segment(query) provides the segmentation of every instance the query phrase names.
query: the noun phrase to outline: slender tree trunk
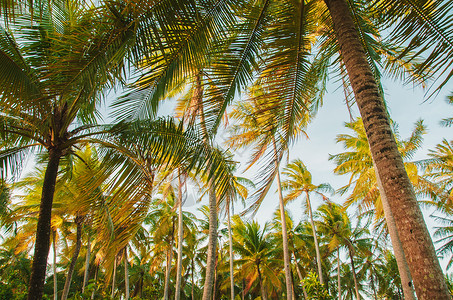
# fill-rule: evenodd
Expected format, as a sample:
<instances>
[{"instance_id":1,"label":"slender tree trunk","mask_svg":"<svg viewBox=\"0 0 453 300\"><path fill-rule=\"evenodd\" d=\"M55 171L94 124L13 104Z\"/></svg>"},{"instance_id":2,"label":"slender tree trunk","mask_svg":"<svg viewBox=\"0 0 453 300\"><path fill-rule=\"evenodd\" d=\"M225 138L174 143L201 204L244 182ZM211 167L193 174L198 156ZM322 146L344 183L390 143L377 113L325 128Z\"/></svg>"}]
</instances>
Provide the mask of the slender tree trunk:
<instances>
[{"instance_id":1,"label":"slender tree trunk","mask_svg":"<svg viewBox=\"0 0 453 300\"><path fill-rule=\"evenodd\" d=\"M396 224L394 219L384 190L382 184L378 171L375 167L376 178L381 198L381 202L382 204L387 226L392 244L400 276L401 284L403 288L404 296L405 300L416 300L414 287L413 286L408 264L404 255L403 247L397 231ZM373 159L374 166L375 164Z\"/></svg>"},{"instance_id":2,"label":"slender tree trunk","mask_svg":"<svg viewBox=\"0 0 453 300\"><path fill-rule=\"evenodd\" d=\"M234 268L233 246L232 233L231 227L230 206L230 202L228 202L227 205L227 214L229 242L229 254L230 260L229 258L230 276L230 281L231 299L234 300L234 274L233 276Z\"/></svg>"},{"instance_id":3,"label":"slender tree trunk","mask_svg":"<svg viewBox=\"0 0 453 300\"><path fill-rule=\"evenodd\" d=\"M112 283L111 298L112 299L114 299L115 291L116 274L117 268L117 255L115 255L113 267Z\"/></svg>"},{"instance_id":4,"label":"slender tree trunk","mask_svg":"<svg viewBox=\"0 0 453 300\"><path fill-rule=\"evenodd\" d=\"M324 0L328 7L333 23L340 49L362 118L373 157L382 182L383 188L387 197L392 214L396 223L398 232L414 283L418 298L422 300L443 299L450 299L450 297L440 265L433 244L417 202L413 188L406 172L391 129L386 109L357 32L346 0Z\"/></svg>"},{"instance_id":5,"label":"slender tree trunk","mask_svg":"<svg viewBox=\"0 0 453 300\"><path fill-rule=\"evenodd\" d=\"M79 215L77 215L75 219L76 227L77 225L76 234L76 242L72 258L69 267L62 295L62 300L66 300L68 296L71 283L73 274L77 260L78 257L80 252L82 241L81 243L82 231L82 227L83 217Z\"/></svg>"},{"instance_id":6,"label":"slender tree trunk","mask_svg":"<svg viewBox=\"0 0 453 300\"><path fill-rule=\"evenodd\" d=\"M283 252L284 256L284 268L285 272L287 300L292 300L293 297L292 292L291 269L290 259L289 252L289 248L287 228L285 213L285 210L281 186L279 167L279 162L277 158L275 161L277 186L279 198L279 202L280 214L282 226ZM275 156L277 156L277 152L275 139L273 137L273 144Z\"/></svg>"},{"instance_id":7,"label":"slender tree trunk","mask_svg":"<svg viewBox=\"0 0 453 300\"><path fill-rule=\"evenodd\" d=\"M307 206L308 206L310 222L312 229L314 241L316 253L317 265L319 279L321 284L323 285L324 283L322 269L321 257L320 253L318 240L317 237L316 228L313 219L312 209L308 191L304 191L306 192Z\"/></svg>"},{"instance_id":8,"label":"slender tree trunk","mask_svg":"<svg viewBox=\"0 0 453 300\"><path fill-rule=\"evenodd\" d=\"M192 257L191 264L191 284L192 282L191 291L191 296L192 300L196 299L194 297L194 260Z\"/></svg>"},{"instance_id":9,"label":"slender tree trunk","mask_svg":"<svg viewBox=\"0 0 453 300\"><path fill-rule=\"evenodd\" d=\"M82 293L84 292L88 282L89 272L89 268L91 252L91 237L89 233L88 232L87 245L85 264L84 276L82 288Z\"/></svg>"},{"instance_id":10,"label":"slender tree trunk","mask_svg":"<svg viewBox=\"0 0 453 300\"><path fill-rule=\"evenodd\" d=\"M129 276L129 272L127 254L127 245L124 249L124 259L125 283L125 298L126 300L129 299L130 295L130 291Z\"/></svg>"},{"instance_id":11,"label":"slender tree trunk","mask_svg":"<svg viewBox=\"0 0 453 300\"><path fill-rule=\"evenodd\" d=\"M99 265L95 265L95 272L94 281L96 285L97 283L98 273L99 269ZM94 299L95 295L95 290L94 288L91 295L91 299Z\"/></svg>"},{"instance_id":12,"label":"slender tree trunk","mask_svg":"<svg viewBox=\"0 0 453 300\"><path fill-rule=\"evenodd\" d=\"M301 284L304 296L304 299L308 299L308 294L307 294L303 280L303 277L298 264L297 262L295 253L293 251L294 261L295 259L296 270L299 278L300 284Z\"/></svg>"},{"instance_id":13,"label":"slender tree trunk","mask_svg":"<svg viewBox=\"0 0 453 300\"><path fill-rule=\"evenodd\" d=\"M359 292L357 279L356 274L355 266L353 258L353 251L351 247L353 246L349 245L348 244L348 248L351 262L351 268L353 276L355 291L356 295L356 299L359 300L360 300L360 296Z\"/></svg>"},{"instance_id":14,"label":"slender tree trunk","mask_svg":"<svg viewBox=\"0 0 453 300\"><path fill-rule=\"evenodd\" d=\"M171 264L173 256L173 251L174 231L174 224L173 222L173 227L171 237L168 253L167 251L166 273L165 279L164 294L163 299L166 300L170 299L169 298L169 290L170 278Z\"/></svg>"},{"instance_id":15,"label":"slender tree trunk","mask_svg":"<svg viewBox=\"0 0 453 300\"><path fill-rule=\"evenodd\" d=\"M54 284L53 282L54 294L54 300L58 300L58 290L57 281L56 262L57 258L56 239L56 230L52 230L52 234L53 250L53 276Z\"/></svg>"},{"instance_id":16,"label":"slender tree trunk","mask_svg":"<svg viewBox=\"0 0 453 300\"><path fill-rule=\"evenodd\" d=\"M211 300L212 296L214 277L217 242L217 203L214 180L210 179L208 183L209 189L209 224L208 245L206 269L206 272L202 300ZM209 145L209 135L207 131L202 101L203 89L201 83L201 70L196 76L196 86L194 96L200 112L199 114L201 127L203 134L203 138L206 145ZM210 167L207 172L207 173L212 176Z\"/></svg>"},{"instance_id":17,"label":"slender tree trunk","mask_svg":"<svg viewBox=\"0 0 453 300\"><path fill-rule=\"evenodd\" d=\"M261 272L259 266L259 264L258 263L257 268L258 273L260 288L261 293L261 297L263 300L267 300L267 297L264 285L262 278Z\"/></svg>"},{"instance_id":18,"label":"slender tree trunk","mask_svg":"<svg viewBox=\"0 0 453 300\"><path fill-rule=\"evenodd\" d=\"M37 226L34 253L28 293L28 300L42 299L43 289L45 278L47 264L47 260L49 252L50 244L51 220L52 206L57 175L60 158L62 154L60 150L54 149L49 149L49 160L47 166L43 183L41 200Z\"/></svg>"},{"instance_id":19,"label":"slender tree trunk","mask_svg":"<svg viewBox=\"0 0 453 300\"><path fill-rule=\"evenodd\" d=\"M217 286L217 276L218 272L217 274L218 260L218 255L216 255L215 265L214 280L213 287L213 291L212 300L216 300Z\"/></svg>"},{"instance_id":20,"label":"slender tree trunk","mask_svg":"<svg viewBox=\"0 0 453 300\"><path fill-rule=\"evenodd\" d=\"M340 271L341 266L340 255L340 247L338 247L337 250L337 283L338 295L338 299L341 300L342 297L341 292L342 294L341 287L341 275Z\"/></svg>"},{"instance_id":21,"label":"slender tree trunk","mask_svg":"<svg viewBox=\"0 0 453 300\"><path fill-rule=\"evenodd\" d=\"M175 300L179 300L180 299L181 287L181 283L182 261L183 239L183 222L182 205L183 201L182 196L182 188L181 175L179 172L178 177L178 196L179 200L178 223L178 249L177 266L176 283Z\"/></svg>"}]
</instances>

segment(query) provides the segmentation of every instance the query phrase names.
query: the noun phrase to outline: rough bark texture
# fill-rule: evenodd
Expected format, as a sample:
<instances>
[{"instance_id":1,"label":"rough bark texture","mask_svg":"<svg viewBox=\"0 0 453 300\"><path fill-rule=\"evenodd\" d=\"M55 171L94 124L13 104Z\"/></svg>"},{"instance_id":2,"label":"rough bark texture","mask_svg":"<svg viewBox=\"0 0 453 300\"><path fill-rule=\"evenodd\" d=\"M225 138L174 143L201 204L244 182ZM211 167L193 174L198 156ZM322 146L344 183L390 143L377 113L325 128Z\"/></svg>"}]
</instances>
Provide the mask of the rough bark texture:
<instances>
[{"instance_id":1,"label":"rough bark texture","mask_svg":"<svg viewBox=\"0 0 453 300\"><path fill-rule=\"evenodd\" d=\"M285 210L282 192L281 187L280 175L279 170L279 163L276 159L275 163L276 167L276 176L279 199L280 216L282 225L282 236L284 261L284 265L286 284L286 296L287 300L292 300L293 296L292 291L291 268L288 243L288 237L286 219L285 214ZM273 144L276 157L277 153L276 147L275 140L273 140Z\"/></svg>"},{"instance_id":2,"label":"rough bark texture","mask_svg":"<svg viewBox=\"0 0 453 300\"><path fill-rule=\"evenodd\" d=\"M318 241L317 237L316 228L313 219L312 209L308 191L306 191L307 206L308 206L310 222L312 229L313 236L315 247L316 252L317 266L319 279L321 284L324 284L324 282L322 270L321 258Z\"/></svg>"},{"instance_id":3,"label":"rough bark texture","mask_svg":"<svg viewBox=\"0 0 453 300\"><path fill-rule=\"evenodd\" d=\"M60 158L62 154L58 149L49 149L49 160L47 166L43 183L42 194L37 226L35 247L28 293L28 300L42 299L45 276L50 245L51 221L51 214L56 181Z\"/></svg>"},{"instance_id":4,"label":"rough bark texture","mask_svg":"<svg viewBox=\"0 0 453 300\"><path fill-rule=\"evenodd\" d=\"M75 221L77 227L76 232L76 242L73 254L71 260L63 291L61 300L66 300L68 296L73 274L75 267L76 262L80 252L82 241L81 243L82 229L82 224L83 218L80 216L76 216Z\"/></svg>"},{"instance_id":5,"label":"rough bark texture","mask_svg":"<svg viewBox=\"0 0 453 300\"><path fill-rule=\"evenodd\" d=\"M416 300L414 287L413 286L408 264L405 258L403 248L396 228L396 224L392 214L390 208L388 201L379 176L379 172L375 169L377 183L380 192L380 196L383 208L384 214L390 237L400 276L401 284L403 288L404 298L406 300Z\"/></svg>"},{"instance_id":6,"label":"rough bark texture","mask_svg":"<svg viewBox=\"0 0 453 300\"><path fill-rule=\"evenodd\" d=\"M421 212L416 200L415 194L406 172L389 124L389 118L386 111L383 100L379 93L377 85L356 30L347 4L345 0L324 0L327 5L331 15L341 52L362 118L373 157L375 161L390 208L396 222L397 228L414 283L418 298L422 300L429 299L450 299L448 291L436 253Z\"/></svg>"}]
</instances>

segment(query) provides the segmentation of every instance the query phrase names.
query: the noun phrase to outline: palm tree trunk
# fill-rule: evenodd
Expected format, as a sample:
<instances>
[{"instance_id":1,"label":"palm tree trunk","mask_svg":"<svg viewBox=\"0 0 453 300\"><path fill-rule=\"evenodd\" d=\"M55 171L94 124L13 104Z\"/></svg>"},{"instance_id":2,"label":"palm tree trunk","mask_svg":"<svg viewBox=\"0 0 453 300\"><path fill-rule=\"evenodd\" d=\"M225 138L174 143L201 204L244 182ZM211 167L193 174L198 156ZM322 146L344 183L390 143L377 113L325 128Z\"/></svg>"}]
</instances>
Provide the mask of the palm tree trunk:
<instances>
[{"instance_id":1,"label":"palm tree trunk","mask_svg":"<svg viewBox=\"0 0 453 300\"><path fill-rule=\"evenodd\" d=\"M231 299L234 300L234 277L233 273L234 269L233 245L231 225L230 210L230 204L228 201L227 206L227 215L229 242L229 257L230 257L229 261L230 273L230 281Z\"/></svg>"},{"instance_id":2,"label":"palm tree trunk","mask_svg":"<svg viewBox=\"0 0 453 300\"><path fill-rule=\"evenodd\" d=\"M47 166L43 183L41 200L36 233L34 253L27 300L42 300L43 289L50 245L51 219L52 206L59 163L62 153L59 149L49 149L49 160Z\"/></svg>"},{"instance_id":3,"label":"palm tree trunk","mask_svg":"<svg viewBox=\"0 0 453 300\"><path fill-rule=\"evenodd\" d=\"M117 273L117 256L116 254L114 260L113 265L113 269L112 282L111 299L114 299L115 291L116 271Z\"/></svg>"},{"instance_id":4,"label":"palm tree trunk","mask_svg":"<svg viewBox=\"0 0 453 300\"><path fill-rule=\"evenodd\" d=\"M173 239L174 233L173 235L174 229L174 223L173 225L173 229L171 237L170 244L169 248L167 252L166 272L165 279L164 294L163 298L164 300L168 300L169 298L169 291L170 277L171 265L173 254L173 243L174 237Z\"/></svg>"},{"instance_id":5,"label":"palm tree trunk","mask_svg":"<svg viewBox=\"0 0 453 300\"><path fill-rule=\"evenodd\" d=\"M58 300L58 290L57 281L56 262L57 258L56 239L56 230L52 230L52 234L53 250L53 277L54 283L53 281L54 295L54 300Z\"/></svg>"},{"instance_id":6,"label":"palm tree trunk","mask_svg":"<svg viewBox=\"0 0 453 300\"><path fill-rule=\"evenodd\" d=\"M341 265L340 256L340 247L338 247L337 250L337 283L338 295L338 299L341 300L342 297L341 292L341 276L340 269Z\"/></svg>"},{"instance_id":7,"label":"palm tree trunk","mask_svg":"<svg viewBox=\"0 0 453 300\"><path fill-rule=\"evenodd\" d=\"M416 300L414 287L413 286L408 264L405 258L403 248L396 228L396 224L390 209L388 201L384 190L382 184L378 171L375 167L376 178L380 194L385 218L391 241L393 246L394 254L396 259L399 272L405 300ZM375 165L374 160L373 163Z\"/></svg>"},{"instance_id":8,"label":"palm tree trunk","mask_svg":"<svg viewBox=\"0 0 453 300\"><path fill-rule=\"evenodd\" d=\"M68 296L73 274L75 267L76 262L81 248L81 244L82 228L83 217L79 215L77 215L75 219L75 222L77 226L76 233L76 244L74 250L73 256L72 256L65 283L62 295L62 300L66 300Z\"/></svg>"},{"instance_id":9,"label":"palm tree trunk","mask_svg":"<svg viewBox=\"0 0 453 300\"><path fill-rule=\"evenodd\" d=\"M376 164L376 168L379 172L384 190L387 197L392 214L396 222L398 232L414 283L418 298L422 300L433 299L449 299L450 297L434 247L416 199L414 191L406 172L391 129L385 106L355 27L347 2L343 0L324 0L328 7L333 23L340 49L362 118L367 135L372 155Z\"/></svg>"},{"instance_id":10,"label":"palm tree trunk","mask_svg":"<svg viewBox=\"0 0 453 300\"><path fill-rule=\"evenodd\" d=\"M210 179L208 184L209 188L209 227L208 242L207 259L206 272L202 300L211 300L212 296L214 278L216 254L217 242L217 203L214 180ZM196 99L199 110L200 123L203 134L204 141L207 145L209 142L209 135L207 131L202 101L203 89L201 83L201 70L196 76L196 87L194 96ZM206 173L210 174L210 168Z\"/></svg>"},{"instance_id":11,"label":"palm tree trunk","mask_svg":"<svg viewBox=\"0 0 453 300\"><path fill-rule=\"evenodd\" d=\"M360 296L359 292L357 279L356 274L355 266L353 258L353 254L352 245L348 244L348 248L350 256L351 264L351 269L353 276L355 291L356 295L356 299L359 300L360 300Z\"/></svg>"},{"instance_id":12,"label":"palm tree trunk","mask_svg":"<svg viewBox=\"0 0 453 300\"><path fill-rule=\"evenodd\" d=\"M84 276L82 288L82 293L83 293L85 289L88 282L89 272L89 267L91 252L91 238L89 233L88 232L87 245L85 264Z\"/></svg>"},{"instance_id":13,"label":"palm tree trunk","mask_svg":"<svg viewBox=\"0 0 453 300\"><path fill-rule=\"evenodd\" d=\"M257 269L258 273L260 288L261 293L261 297L263 300L267 300L267 297L263 282L261 272L259 267L259 263L257 266Z\"/></svg>"},{"instance_id":14,"label":"palm tree trunk","mask_svg":"<svg viewBox=\"0 0 453 300\"><path fill-rule=\"evenodd\" d=\"M183 225L182 202L183 202L182 195L182 188L181 175L179 172L178 177L179 184L178 189L179 206L178 217L178 249L177 266L176 283L175 300L179 300L180 299L181 287L181 283L182 261L182 254L183 234Z\"/></svg>"},{"instance_id":15,"label":"palm tree trunk","mask_svg":"<svg viewBox=\"0 0 453 300\"><path fill-rule=\"evenodd\" d=\"M196 299L194 297L194 260L192 257L191 264L191 281L192 285L191 288L191 298L192 300Z\"/></svg>"},{"instance_id":16,"label":"palm tree trunk","mask_svg":"<svg viewBox=\"0 0 453 300\"><path fill-rule=\"evenodd\" d=\"M129 275L128 261L127 256L127 245L124 249L124 256L123 261L124 259L125 282L125 298L126 300L129 299L130 295Z\"/></svg>"},{"instance_id":17,"label":"palm tree trunk","mask_svg":"<svg viewBox=\"0 0 453 300\"><path fill-rule=\"evenodd\" d=\"M299 278L300 284L301 284L304 296L304 299L308 299L308 295L306 291L305 286L303 282L303 277L298 264L297 262L295 253L293 251L294 261L295 259L296 270Z\"/></svg>"},{"instance_id":18,"label":"palm tree trunk","mask_svg":"<svg viewBox=\"0 0 453 300\"><path fill-rule=\"evenodd\" d=\"M307 206L308 206L310 222L312 229L315 247L316 253L317 262L318 274L320 282L323 286L324 283L322 269L321 258L318 241L317 237L316 228L313 220L312 209L308 191L306 191Z\"/></svg>"},{"instance_id":19,"label":"palm tree trunk","mask_svg":"<svg viewBox=\"0 0 453 300\"><path fill-rule=\"evenodd\" d=\"M279 163L278 159L275 159L276 171L276 176L279 199L280 214L282 226L283 251L284 257L284 268L285 272L287 300L293 300L292 289L290 257L289 256L289 248L287 228L285 211L283 197L281 187L280 175L279 170ZM273 137L273 141L274 153L277 157L277 152L275 139Z\"/></svg>"}]
</instances>

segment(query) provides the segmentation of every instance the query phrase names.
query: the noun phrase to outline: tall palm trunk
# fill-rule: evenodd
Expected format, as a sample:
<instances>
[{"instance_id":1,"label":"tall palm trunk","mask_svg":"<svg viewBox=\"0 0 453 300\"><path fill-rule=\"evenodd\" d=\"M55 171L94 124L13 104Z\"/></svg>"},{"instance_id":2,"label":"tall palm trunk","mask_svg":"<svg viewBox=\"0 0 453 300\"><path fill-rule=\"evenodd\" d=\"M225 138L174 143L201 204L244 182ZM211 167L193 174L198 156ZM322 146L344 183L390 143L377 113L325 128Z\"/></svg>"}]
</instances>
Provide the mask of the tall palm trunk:
<instances>
[{"instance_id":1,"label":"tall palm trunk","mask_svg":"<svg viewBox=\"0 0 453 300\"><path fill-rule=\"evenodd\" d=\"M78 256L80 252L82 241L81 243L83 217L79 215L77 215L75 219L76 227L77 225L76 234L76 242L72 258L69 267L68 272L65 283L62 295L62 300L66 300L68 296L69 290L71 283L73 274Z\"/></svg>"},{"instance_id":2,"label":"tall palm trunk","mask_svg":"<svg viewBox=\"0 0 453 300\"><path fill-rule=\"evenodd\" d=\"M191 262L191 285L192 283L191 290L191 298L192 300L196 299L194 297L194 264L195 266L194 261L194 260L192 257Z\"/></svg>"},{"instance_id":3,"label":"tall palm trunk","mask_svg":"<svg viewBox=\"0 0 453 300\"><path fill-rule=\"evenodd\" d=\"M170 273L171 269L171 264L173 256L173 251L174 233L174 223L173 221L171 237L169 248L167 251L166 268L165 282L164 289L164 294L163 298L164 300L168 300L169 296Z\"/></svg>"},{"instance_id":4,"label":"tall palm trunk","mask_svg":"<svg viewBox=\"0 0 453 300\"><path fill-rule=\"evenodd\" d=\"M356 294L356 299L359 300L360 300L360 296L359 292L357 279L356 274L355 266L353 257L354 255L354 251L351 244L350 244L348 240L348 247L351 263L351 268L353 276L355 292Z\"/></svg>"},{"instance_id":5,"label":"tall palm trunk","mask_svg":"<svg viewBox=\"0 0 453 300\"><path fill-rule=\"evenodd\" d=\"M111 297L112 299L114 299L115 291L116 276L117 268L117 254L116 254L114 259L113 266L112 284Z\"/></svg>"},{"instance_id":6,"label":"tall palm trunk","mask_svg":"<svg viewBox=\"0 0 453 300\"><path fill-rule=\"evenodd\" d=\"M182 254L183 246L182 248L183 240L183 225L182 202L183 202L182 195L182 188L181 175L179 172L178 177L178 193L179 203L178 220L178 249L177 266L176 283L175 300L180 300L181 284L182 261Z\"/></svg>"},{"instance_id":7,"label":"tall palm trunk","mask_svg":"<svg viewBox=\"0 0 453 300\"><path fill-rule=\"evenodd\" d=\"M91 252L91 237L88 233L87 242L85 264L84 276L82 288L82 293L83 293L85 289L88 282L89 272L89 267Z\"/></svg>"},{"instance_id":8,"label":"tall palm trunk","mask_svg":"<svg viewBox=\"0 0 453 300\"><path fill-rule=\"evenodd\" d=\"M306 193L307 204L309 212L310 223L312 228L314 242L315 246L317 263L318 273L319 279L321 284L324 284L322 269L321 258L318 241L317 237L316 228L313 220L312 209L308 191L305 191Z\"/></svg>"},{"instance_id":9,"label":"tall palm trunk","mask_svg":"<svg viewBox=\"0 0 453 300\"><path fill-rule=\"evenodd\" d=\"M28 294L28 300L42 299L43 289L50 245L51 219L52 206L59 163L62 153L59 149L49 149L49 160L47 166L43 183L41 200L37 226L34 253L30 280Z\"/></svg>"},{"instance_id":10,"label":"tall palm trunk","mask_svg":"<svg viewBox=\"0 0 453 300\"><path fill-rule=\"evenodd\" d=\"M266 291L265 290L263 281L261 272L259 266L259 264L257 264L257 268L259 280L261 294L261 298L264 300L268 300L267 299Z\"/></svg>"},{"instance_id":11,"label":"tall palm trunk","mask_svg":"<svg viewBox=\"0 0 453 300\"><path fill-rule=\"evenodd\" d=\"M217 203L214 180L210 179L208 183L209 189L209 225L208 244L206 268L206 272L202 300L212 300L212 295L214 279L217 243ZM201 70L196 76L196 85L194 97L195 97L199 108L200 125L202 129L204 141L207 145L209 142L209 136L207 131L202 100L203 91L201 83ZM206 173L210 174L211 169L208 169Z\"/></svg>"},{"instance_id":12,"label":"tall palm trunk","mask_svg":"<svg viewBox=\"0 0 453 300\"><path fill-rule=\"evenodd\" d=\"M341 265L340 256L340 248L338 245L337 252L337 285L338 295L338 299L341 300L342 297L341 292L342 294L341 287L341 276L340 269Z\"/></svg>"},{"instance_id":13,"label":"tall palm trunk","mask_svg":"<svg viewBox=\"0 0 453 300\"><path fill-rule=\"evenodd\" d=\"M52 234L53 250L53 278L54 300L58 300L58 292L57 279L56 264L57 258L56 239L56 230L52 230Z\"/></svg>"},{"instance_id":14,"label":"tall palm trunk","mask_svg":"<svg viewBox=\"0 0 453 300\"><path fill-rule=\"evenodd\" d=\"M398 232L414 283L418 298L422 300L429 299L450 299L450 297L434 247L419 207L410 181L405 170L404 165L393 136L385 106L358 35L346 0L324 0L328 7L333 23L340 49L363 121L370 147L371 152L382 181L383 188L388 199L391 211L396 222Z\"/></svg>"},{"instance_id":15,"label":"tall palm trunk","mask_svg":"<svg viewBox=\"0 0 453 300\"><path fill-rule=\"evenodd\" d=\"M234 277L233 273L234 269L233 245L232 234L231 226L230 207L230 202L228 202L227 205L227 215L229 242L229 254L230 260L229 258L230 276L230 283L231 295L231 299L234 300Z\"/></svg>"},{"instance_id":16,"label":"tall palm trunk","mask_svg":"<svg viewBox=\"0 0 453 300\"><path fill-rule=\"evenodd\" d=\"M124 259L125 283L125 298L126 300L129 299L130 295L129 275L128 261L127 256L127 245L124 249L124 256L123 261Z\"/></svg>"},{"instance_id":17,"label":"tall palm trunk","mask_svg":"<svg viewBox=\"0 0 453 300\"><path fill-rule=\"evenodd\" d=\"M280 214L282 226L283 252L284 256L284 268L285 272L287 300L293 300L292 288L291 271L291 266L290 262L288 236L283 197L281 187L279 167L279 161L276 157L275 161L277 185L279 198L279 202ZM274 153L277 157L277 152L275 139L273 137L273 141Z\"/></svg>"},{"instance_id":18,"label":"tall palm trunk","mask_svg":"<svg viewBox=\"0 0 453 300\"><path fill-rule=\"evenodd\" d=\"M416 300L414 287L413 286L408 264L404 255L403 247L396 228L396 224L390 209L388 201L384 190L382 184L379 174L378 170L375 168L376 179L380 193L384 214L391 241L393 246L393 249L397 264L400 276L401 284L403 288L404 298L406 300Z\"/></svg>"}]
</instances>

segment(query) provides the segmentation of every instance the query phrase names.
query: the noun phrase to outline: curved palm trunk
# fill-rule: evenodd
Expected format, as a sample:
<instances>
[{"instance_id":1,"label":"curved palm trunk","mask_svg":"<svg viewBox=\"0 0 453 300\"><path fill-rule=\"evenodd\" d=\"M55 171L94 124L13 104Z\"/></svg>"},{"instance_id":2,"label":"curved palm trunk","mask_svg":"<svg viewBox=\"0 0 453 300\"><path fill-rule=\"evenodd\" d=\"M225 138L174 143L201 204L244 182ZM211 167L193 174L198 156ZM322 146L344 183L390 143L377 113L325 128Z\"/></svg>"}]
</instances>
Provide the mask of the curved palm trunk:
<instances>
[{"instance_id":1,"label":"curved palm trunk","mask_svg":"<svg viewBox=\"0 0 453 300\"><path fill-rule=\"evenodd\" d=\"M57 258L56 239L56 231L54 230L52 230L52 234L53 250L53 280L54 280L53 284L54 292L54 300L57 300L58 298L58 290L57 281L56 262Z\"/></svg>"},{"instance_id":2,"label":"curved palm trunk","mask_svg":"<svg viewBox=\"0 0 453 300\"><path fill-rule=\"evenodd\" d=\"M85 262L85 266L83 283L82 288L82 294L85 290L86 286L88 282L89 272L89 267L91 252L91 238L89 233L88 235L87 242L87 246Z\"/></svg>"},{"instance_id":3,"label":"curved palm trunk","mask_svg":"<svg viewBox=\"0 0 453 300\"><path fill-rule=\"evenodd\" d=\"M396 224L390 209L388 201L384 190L382 184L379 174L378 170L375 168L376 179L380 193L384 214L391 241L393 246L394 254L396 259L399 272L405 300L416 300L414 287L413 286L408 264L405 258L403 248L396 228Z\"/></svg>"},{"instance_id":4,"label":"curved palm trunk","mask_svg":"<svg viewBox=\"0 0 453 300\"><path fill-rule=\"evenodd\" d=\"M194 261L194 260L192 257L191 264L191 284L192 282L191 291L191 298L192 300L196 299L194 297L194 264L195 266Z\"/></svg>"},{"instance_id":5,"label":"curved palm trunk","mask_svg":"<svg viewBox=\"0 0 453 300\"><path fill-rule=\"evenodd\" d=\"M257 264L257 268L259 280L261 294L261 298L264 300L267 300L267 297L264 286L261 273L259 266L259 264Z\"/></svg>"},{"instance_id":6,"label":"curved palm trunk","mask_svg":"<svg viewBox=\"0 0 453 300\"><path fill-rule=\"evenodd\" d=\"M341 292L341 278L340 269L341 265L340 256L340 247L338 247L337 250L337 283L338 295L338 299L341 300L342 297Z\"/></svg>"},{"instance_id":7,"label":"curved palm trunk","mask_svg":"<svg viewBox=\"0 0 453 300\"><path fill-rule=\"evenodd\" d=\"M308 191L306 191L307 203L308 208L309 212L310 223L312 228L313 235L316 253L317 263L318 273L319 279L321 284L324 284L322 269L321 258L318 241L317 237L316 228L313 220L312 209Z\"/></svg>"},{"instance_id":8,"label":"curved palm trunk","mask_svg":"<svg viewBox=\"0 0 453 300\"><path fill-rule=\"evenodd\" d=\"M80 252L82 241L81 243L82 229L82 225L83 217L77 215L75 219L75 222L77 226L76 235L76 244L74 250L73 256L72 256L65 283L62 295L62 300L66 300L68 296L69 290L71 283L73 274L75 267L76 262Z\"/></svg>"},{"instance_id":9,"label":"curved palm trunk","mask_svg":"<svg viewBox=\"0 0 453 300\"><path fill-rule=\"evenodd\" d=\"M282 226L283 252L284 256L284 268L285 272L287 300L293 300L292 288L291 271L291 265L290 263L287 228L285 213L284 203L283 198L281 187L280 175L279 170L279 163L277 159L275 160L276 170L276 176L279 199L280 214ZM273 144L275 156L277 154L275 139L273 139Z\"/></svg>"},{"instance_id":10,"label":"curved palm trunk","mask_svg":"<svg viewBox=\"0 0 453 300\"><path fill-rule=\"evenodd\" d=\"M376 168L379 172L384 190L388 200L391 211L396 222L398 232L414 283L416 292L419 299L450 299L449 294L435 250L420 209L417 203L414 191L406 172L393 135L384 103L378 88L353 22L346 0L324 0L328 7L333 23L340 49L362 118L367 135L372 155L376 164Z\"/></svg>"},{"instance_id":11,"label":"curved palm trunk","mask_svg":"<svg viewBox=\"0 0 453 300\"><path fill-rule=\"evenodd\" d=\"M127 258L127 245L124 250L124 256L123 261L124 259L125 283L125 298L126 300L129 299L130 295L129 275L128 261Z\"/></svg>"},{"instance_id":12,"label":"curved palm trunk","mask_svg":"<svg viewBox=\"0 0 453 300\"><path fill-rule=\"evenodd\" d=\"M231 295L231 299L234 300L234 278L233 274L234 268L233 247L232 242L233 244L232 237L231 223L230 212L230 203L228 203L227 206L227 214L229 242L229 254L230 260L229 258L230 276L230 283Z\"/></svg>"},{"instance_id":13,"label":"curved palm trunk","mask_svg":"<svg viewBox=\"0 0 453 300\"><path fill-rule=\"evenodd\" d=\"M353 276L355 291L356 295L356 299L359 300L360 300L360 296L359 292L357 279L356 274L355 266L353 258L353 254L352 245L348 244L348 248L350 256L351 264L351 268Z\"/></svg>"},{"instance_id":14,"label":"curved palm trunk","mask_svg":"<svg viewBox=\"0 0 453 300\"><path fill-rule=\"evenodd\" d=\"M60 159L62 154L60 150L50 149L49 152L49 160L47 166L43 183L41 200L37 226L35 247L28 293L28 300L42 299L43 289L47 264L47 260L50 247L51 218L52 206L58 169Z\"/></svg>"},{"instance_id":15,"label":"curved palm trunk","mask_svg":"<svg viewBox=\"0 0 453 300\"><path fill-rule=\"evenodd\" d=\"M182 254L183 232L183 225L182 202L182 189L181 174L179 174L178 177L179 186L178 187L179 208L178 215L178 249L177 266L176 283L175 300L180 300L181 284L182 261Z\"/></svg>"}]
</instances>

